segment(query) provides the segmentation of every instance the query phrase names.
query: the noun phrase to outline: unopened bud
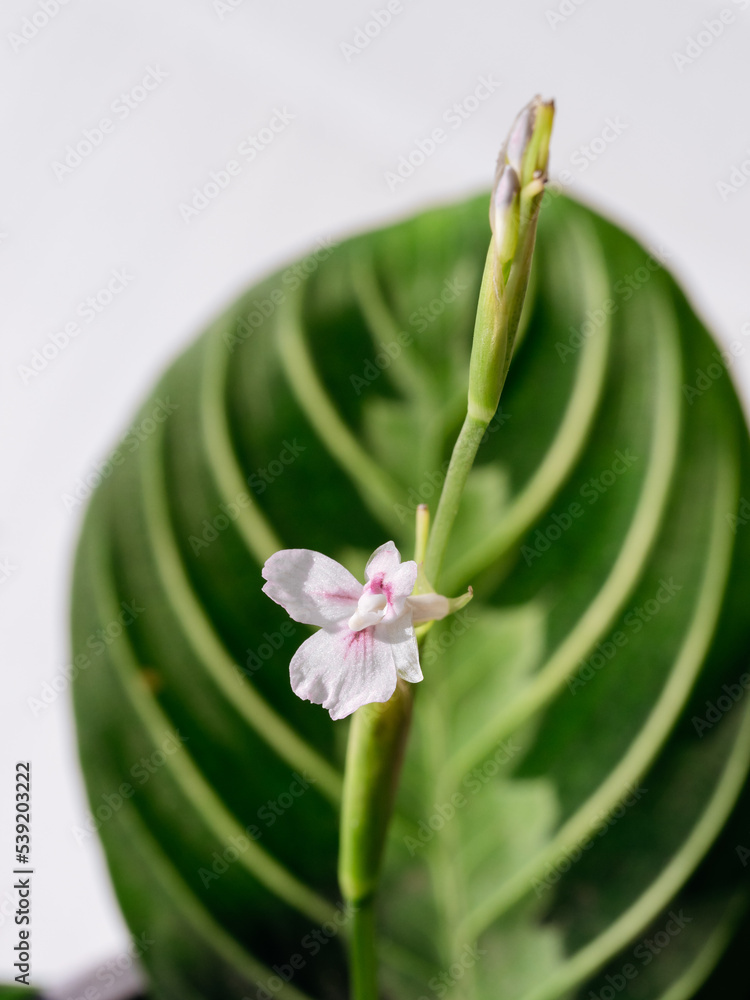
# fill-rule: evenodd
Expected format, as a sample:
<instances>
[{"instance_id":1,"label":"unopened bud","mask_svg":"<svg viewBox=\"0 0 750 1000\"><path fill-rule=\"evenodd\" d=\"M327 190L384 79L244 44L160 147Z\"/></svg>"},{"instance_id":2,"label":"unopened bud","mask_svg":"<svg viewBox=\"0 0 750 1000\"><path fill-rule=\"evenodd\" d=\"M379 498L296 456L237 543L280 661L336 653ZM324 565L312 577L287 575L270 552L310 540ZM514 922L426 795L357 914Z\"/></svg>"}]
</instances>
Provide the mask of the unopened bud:
<instances>
[{"instance_id":1,"label":"unopened bud","mask_svg":"<svg viewBox=\"0 0 750 1000\"><path fill-rule=\"evenodd\" d=\"M505 165L498 179L492 195L490 219L496 255L501 269L512 260L516 250L520 220L520 183L515 169L510 165ZM507 275L503 275L503 281Z\"/></svg>"},{"instance_id":2,"label":"unopened bud","mask_svg":"<svg viewBox=\"0 0 750 1000\"><path fill-rule=\"evenodd\" d=\"M536 99L525 106L516 118L505 144L500 153L498 160L497 173L506 163L513 167L517 175L521 176L523 167L523 158L533 132L532 107Z\"/></svg>"},{"instance_id":3,"label":"unopened bud","mask_svg":"<svg viewBox=\"0 0 750 1000\"><path fill-rule=\"evenodd\" d=\"M488 423L495 413L507 374L530 273L538 216L547 176L550 138L554 114L554 102L544 102L537 95L517 116L498 159L490 206L491 241L479 298L472 351L469 390L469 415L482 423Z\"/></svg>"}]
</instances>

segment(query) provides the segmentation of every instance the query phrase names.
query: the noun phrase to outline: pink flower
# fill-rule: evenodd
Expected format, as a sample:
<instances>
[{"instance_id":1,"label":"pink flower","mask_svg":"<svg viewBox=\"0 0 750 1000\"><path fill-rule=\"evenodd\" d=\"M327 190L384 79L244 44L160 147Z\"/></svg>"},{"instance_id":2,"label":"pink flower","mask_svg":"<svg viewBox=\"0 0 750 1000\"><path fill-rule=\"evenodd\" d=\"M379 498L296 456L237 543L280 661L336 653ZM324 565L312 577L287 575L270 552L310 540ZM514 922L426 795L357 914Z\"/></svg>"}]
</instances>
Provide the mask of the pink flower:
<instances>
[{"instance_id":1,"label":"pink flower","mask_svg":"<svg viewBox=\"0 0 750 1000\"><path fill-rule=\"evenodd\" d=\"M414 561L403 562L392 540L377 548L366 565L364 586L340 564L321 553L306 549L280 550L267 560L261 572L266 582L262 590L299 623L320 626L320 630L301 645L290 663L291 688L301 698L324 706L334 720L344 718L366 703L389 701L395 690L398 676L413 683L423 679L413 624L443 617L452 610L452 602L437 594L412 595L419 569Z\"/></svg>"}]
</instances>

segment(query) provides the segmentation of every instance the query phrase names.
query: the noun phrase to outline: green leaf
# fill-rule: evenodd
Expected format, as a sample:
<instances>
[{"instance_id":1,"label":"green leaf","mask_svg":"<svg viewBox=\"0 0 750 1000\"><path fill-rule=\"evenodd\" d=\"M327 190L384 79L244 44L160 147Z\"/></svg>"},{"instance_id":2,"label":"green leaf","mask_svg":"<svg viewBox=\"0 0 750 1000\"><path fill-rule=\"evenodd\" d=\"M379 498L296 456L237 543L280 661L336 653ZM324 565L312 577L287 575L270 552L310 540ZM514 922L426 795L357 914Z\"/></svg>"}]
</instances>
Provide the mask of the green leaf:
<instances>
[{"instance_id":1,"label":"green leaf","mask_svg":"<svg viewBox=\"0 0 750 1000\"><path fill-rule=\"evenodd\" d=\"M422 654L423 672L377 908L382 990L387 997L480 1000L605 996L615 982L642 1000L684 1000L720 982L722 995L740 997L732 939L744 918L749 886L738 845L747 844L750 721L745 700L750 629L745 600L750 554L750 448L740 408L714 343L661 263L620 230L572 200L549 196L541 214L534 274L501 407L481 445L447 555L441 589L453 595L473 583L475 601L430 631ZM417 503L435 504L464 409L473 316L488 238L484 198L437 210L343 243L298 278L279 272L250 290L173 364L139 411L140 434L122 441L87 514L76 563L73 606L74 692L81 755L90 801L122 908L130 927L156 941L143 957L155 997L345 998L348 919L337 888L338 817L347 726L292 695L288 661L307 633L261 593L260 566L280 546L323 550L361 575L367 555L389 536L410 556Z\"/></svg>"}]
</instances>

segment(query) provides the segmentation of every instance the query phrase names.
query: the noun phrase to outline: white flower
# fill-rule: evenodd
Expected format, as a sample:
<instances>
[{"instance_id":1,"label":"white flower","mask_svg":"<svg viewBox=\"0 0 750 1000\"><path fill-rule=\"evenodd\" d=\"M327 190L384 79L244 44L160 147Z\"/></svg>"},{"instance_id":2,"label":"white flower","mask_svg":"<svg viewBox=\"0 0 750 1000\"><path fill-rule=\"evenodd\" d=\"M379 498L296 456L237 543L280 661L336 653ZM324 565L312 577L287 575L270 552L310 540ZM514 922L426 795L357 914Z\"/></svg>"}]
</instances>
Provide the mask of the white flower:
<instances>
[{"instance_id":1,"label":"white flower","mask_svg":"<svg viewBox=\"0 0 750 1000\"><path fill-rule=\"evenodd\" d=\"M318 552L306 549L281 550L268 559L263 568L264 592L299 623L320 626L320 630L301 645L290 663L291 685L297 696L328 708L332 719L343 719L364 704L388 701L395 691L398 676L412 683L423 680L414 628L415 623L446 617L455 604L437 593L411 596L417 579L418 566L414 561L403 562L393 542L387 542L374 552L366 565L364 585L336 561Z\"/></svg>"}]
</instances>

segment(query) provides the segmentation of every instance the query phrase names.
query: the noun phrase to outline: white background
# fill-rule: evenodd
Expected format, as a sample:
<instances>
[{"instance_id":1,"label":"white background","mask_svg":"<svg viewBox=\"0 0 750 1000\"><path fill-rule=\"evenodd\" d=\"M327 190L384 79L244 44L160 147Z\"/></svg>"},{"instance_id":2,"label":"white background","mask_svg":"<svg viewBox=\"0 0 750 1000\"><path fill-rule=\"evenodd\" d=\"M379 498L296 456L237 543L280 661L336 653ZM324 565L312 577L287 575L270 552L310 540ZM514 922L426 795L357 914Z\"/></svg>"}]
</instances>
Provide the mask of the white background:
<instances>
[{"instance_id":1,"label":"white background","mask_svg":"<svg viewBox=\"0 0 750 1000\"><path fill-rule=\"evenodd\" d=\"M135 405L168 361L250 280L302 252L319 237L338 236L489 186L499 145L516 111L537 91L558 101L551 170L572 172L571 189L672 255L672 265L723 343L750 344L749 264L750 184L722 195L717 186L749 155L750 4L672 0L523 0L403 0L390 23L359 52L352 45L381 2L242 0L224 4L200 0L68 0L28 42L18 40L26 17L44 21L39 0L4 0L0 14L2 149L0 156L0 274L3 350L0 557L13 569L0 571L3 670L0 736L0 978L11 979L15 933L5 897L12 884L11 782L15 759L31 759L34 771L34 977L41 984L57 984L123 950L127 938L95 839L78 844L71 831L86 815L67 692L35 716L28 705L67 662L67 616L70 563L82 512L63 501L128 424ZM184 222L179 207L233 157L242 163L241 173L197 218ZM442 125L449 137L414 174L391 191L385 175L434 128ZM106 116L115 128L77 167L57 177L53 164ZM90 323L77 316L78 304L104 287L114 269L130 272L129 286ZM237 154L238 145L267 125L276 110L294 116L250 164ZM167 77L127 118L116 117L112 104L138 84L152 67ZM77 318L81 332L35 375L28 373L34 353ZM474 92L482 77L491 79L494 92L456 129L442 117ZM725 8L735 17L705 49L694 41L692 61L674 59ZM585 170L580 150L601 135L608 118L627 126ZM732 371L750 397L750 349Z\"/></svg>"}]
</instances>

